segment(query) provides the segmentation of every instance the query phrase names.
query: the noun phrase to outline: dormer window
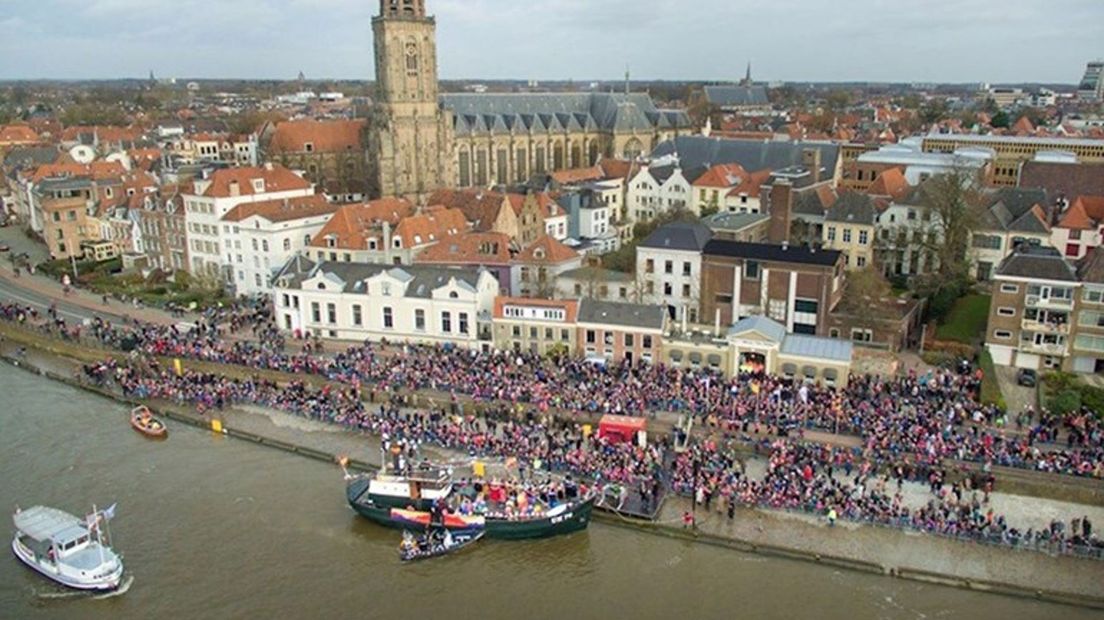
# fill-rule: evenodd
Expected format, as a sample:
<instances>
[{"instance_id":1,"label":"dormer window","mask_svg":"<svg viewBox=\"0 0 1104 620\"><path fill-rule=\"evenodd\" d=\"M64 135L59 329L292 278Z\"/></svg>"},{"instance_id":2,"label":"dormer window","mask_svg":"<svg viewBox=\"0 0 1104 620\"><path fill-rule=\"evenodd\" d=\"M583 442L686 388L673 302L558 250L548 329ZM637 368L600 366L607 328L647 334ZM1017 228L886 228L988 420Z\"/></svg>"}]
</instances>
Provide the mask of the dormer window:
<instances>
[{"instance_id":1,"label":"dormer window","mask_svg":"<svg viewBox=\"0 0 1104 620\"><path fill-rule=\"evenodd\" d=\"M317 285L317 289L320 290L326 290L326 288L325 283L321 283L321 282Z\"/></svg>"},{"instance_id":2,"label":"dormer window","mask_svg":"<svg viewBox=\"0 0 1104 620\"><path fill-rule=\"evenodd\" d=\"M254 192L259 193L263 193L265 190L265 183L264 179L252 179L252 185Z\"/></svg>"},{"instance_id":3,"label":"dormer window","mask_svg":"<svg viewBox=\"0 0 1104 620\"><path fill-rule=\"evenodd\" d=\"M543 260L545 257L545 251L541 248L537 248L534 252L534 257L539 260Z\"/></svg>"},{"instance_id":4,"label":"dormer window","mask_svg":"<svg viewBox=\"0 0 1104 620\"><path fill-rule=\"evenodd\" d=\"M368 249L371 250L376 250L378 249L378 245L377 240L373 238L368 240Z\"/></svg>"},{"instance_id":5,"label":"dormer window","mask_svg":"<svg viewBox=\"0 0 1104 620\"><path fill-rule=\"evenodd\" d=\"M397 237L393 239L393 247L397 249L402 248L402 239Z\"/></svg>"},{"instance_id":6,"label":"dormer window","mask_svg":"<svg viewBox=\"0 0 1104 620\"><path fill-rule=\"evenodd\" d=\"M308 142L304 144L304 151L308 153L310 153L314 152L314 147L313 143L309 142Z\"/></svg>"},{"instance_id":7,"label":"dormer window","mask_svg":"<svg viewBox=\"0 0 1104 620\"><path fill-rule=\"evenodd\" d=\"M331 248L335 248L336 246L336 240L334 237L330 236L326 238L326 247Z\"/></svg>"}]
</instances>

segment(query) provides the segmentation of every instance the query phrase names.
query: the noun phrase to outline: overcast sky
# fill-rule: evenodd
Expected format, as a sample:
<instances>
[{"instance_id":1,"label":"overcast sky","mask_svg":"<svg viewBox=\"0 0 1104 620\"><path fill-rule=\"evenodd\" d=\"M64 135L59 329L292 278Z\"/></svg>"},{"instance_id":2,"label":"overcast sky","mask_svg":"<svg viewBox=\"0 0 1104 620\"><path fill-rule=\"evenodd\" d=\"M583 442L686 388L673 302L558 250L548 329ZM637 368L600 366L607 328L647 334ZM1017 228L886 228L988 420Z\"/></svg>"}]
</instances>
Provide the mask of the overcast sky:
<instances>
[{"instance_id":1,"label":"overcast sky","mask_svg":"<svg viewBox=\"0 0 1104 620\"><path fill-rule=\"evenodd\" d=\"M749 59L756 79L809 81L1078 82L1087 61L1104 55L1104 0L651 0L426 0L430 11L437 16L441 78L620 79L629 63L634 79L729 79L741 77ZM310 78L372 78L373 70L370 18L379 9L376 0L0 0L0 79L145 77L152 68L159 77L294 78L301 69Z\"/></svg>"}]
</instances>

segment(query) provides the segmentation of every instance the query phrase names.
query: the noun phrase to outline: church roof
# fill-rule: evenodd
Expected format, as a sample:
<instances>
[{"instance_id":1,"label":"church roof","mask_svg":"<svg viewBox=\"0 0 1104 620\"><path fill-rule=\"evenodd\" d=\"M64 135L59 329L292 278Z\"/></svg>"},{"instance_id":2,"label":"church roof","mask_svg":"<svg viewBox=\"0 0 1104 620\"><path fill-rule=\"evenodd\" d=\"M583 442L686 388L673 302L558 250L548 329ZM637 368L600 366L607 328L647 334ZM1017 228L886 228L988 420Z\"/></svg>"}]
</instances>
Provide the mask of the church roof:
<instances>
[{"instance_id":1,"label":"church roof","mask_svg":"<svg viewBox=\"0 0 1104 620\"><path fill-rule=\"evenodd\" d=\"M700 136L682 136L660 143L652 153L652 157L677 156L682 168L687 169L703 166L738 163L746 170L776 170L803 165L802 150L811 148L820 150L822 171L821 178L830 178L836 169L840 150L839 145L821 142L799 142L725 139Z\"/></svg>"},{"instance_id":2,"label":"church roof","mask_svg":"<svg viewBox=\"0 0 1104 620\"><path fill-rule=\"evenodd\" d=\"M441 105L455 114L454 128L457 135L516 132L553 132L604 131L629 132L634 130L649 131L657 129L690 127L691 123L686 112L658 109L649 95L642 93L621 94L611 93L558 93L538 94L522 93L500 94L449 93L440 96Z\"/></svg>"}]
</instances>

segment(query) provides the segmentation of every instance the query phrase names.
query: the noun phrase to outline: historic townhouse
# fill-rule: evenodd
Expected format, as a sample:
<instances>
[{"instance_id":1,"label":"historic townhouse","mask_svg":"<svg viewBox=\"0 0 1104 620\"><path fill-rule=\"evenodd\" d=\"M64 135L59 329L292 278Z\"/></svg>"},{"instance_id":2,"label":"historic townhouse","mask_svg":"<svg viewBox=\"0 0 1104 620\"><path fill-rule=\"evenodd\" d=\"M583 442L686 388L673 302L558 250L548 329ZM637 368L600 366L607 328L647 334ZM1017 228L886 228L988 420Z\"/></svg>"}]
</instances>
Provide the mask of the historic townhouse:
<instances>
[{"instance_id":1,"label":"historic townhouse","mask_svg":"<svg viewBox=\"0 0 1104 620\"><path fill-rule=\"evenodd\" d=\"M547 300L507 297L498 297L495 301L493 317L493 340L495 348L504 351L527 352L545 355L556 353L573 356L578 355L577 318L579 304L578 300Z\"/></svg>"},{"instance_id":2,"label":"historic townhouse","mask_svg":"<svg viewBox=\"0 0 1104 620\"><path fill-rule=\"evenodd\" d=\"M292 259L275 278L274 304L277 322L281 329L296 334L311 334L326 338L356 341L380 341L454 345L467 348L489 349L491 342L491 320L495 297L500 293L497 281L488 271L471 268L447 268L416 265L402 266L347 263L316 263L300 256Z\"/></svg>"},{"instance_id":3,"label":"historic townhouse","mask_svg":"<svg viewBox=\"0 0 1104 620\"><path fill-rule=\"evenodd\" d=\"M664 309L658 306L617 302L602 301L586 298L579 303L577 323L581 353L585 358L617 363L656 362L660 356L667 319Z\"/></svg>"},{"instance_id":4,"label":"historic townhouse","mask_svg":"<svg viewBox=\"0 0 1104 620\"><path fill-rule=\"evenodd\" d=\"M690 210L693 206L691 199L691 182L677 166L642 166L639 172L629 183L627 193L627 223L645 222L667 212L679 210Z\"/></svg>"},{"instance_id":5,"label":"historic townhouse","mask_svg":"<svg viewBox=\"0 0 1104 620\"><path fill-rule=\"evenodd\" d=\"M266 154L269 159L289 168L304 171L306 178L316 184L326 195L339 202L350 202L363 200L367 192L367 168L365 132L366 124L365 119L345 120L313 120L305 119L277 123L270 131Z\"/></svg>"},{"instance_id":6,"label":"historic townhouse","mask_svg":"<svg viewBox=\"0 0 1104 620\"><path fill-rule=\"evenodd\" d=\"M224 247L233 247L233 261L228 263L234 275L233 286L237 295L269 295L272 291L272 276L294 255L302 253L338 208L321 194L238 204L221 218L224 231L221 237Z\"/></svg>"},{"instance_id":7,"label":"historic townhouse","mask_svg":"<svg viewBox=\"0 0 1104 620\"><path fill-rule=\"evenodd\" d=\"M1068 259L1077 260L1088 254L1092 249L1104 244L1104 196L1078 196L1069 203L1058 217L1058 222L1052 227L1050 242L1056 248ZM1100 171L1104 175L1104 168Z\"/></svg>"},{"instance_id":8,"label":"historic townhouse","mask_svg":"<svg viewBox=\"0 0 1104 620\"><path fill-rule=\"evenodd\" d=\"M189 252L191 262L190 270L193 274L219 278L229 286L245 280L244 272L239 274L237 255L252 250L242 246L240 235L240 223L223 222L222 218L239 204L274 201L311 196L315 194L313 184L285 168L270 163L264 166L217 170L205 178L196 179L191 192L184 192L184 200ZM310 239L305 237L299 240L299 248L309 243ZM279 264L272 264L271 268L278 268Z\"/></svg>"},{"instance_id":9,"label":"historic townhouse","mask_svg":"<svg viewBox=\"0 0 1104 620\"><path fill-rule=\"evenodd\" d=\"M659 228L637 246L636 261L636 274L642 285L641 302L662 306L672 319L681 322L698 323L701 304L701 280L702 251L713 236L711 230L699 222L676 222Z\"/></svg>"},{"instance_id":10,"label":"historic townhouse","mask_svg":"<svg viewBox=\"0 0 1104 620\"><path fill-rule=\"evenodd\" d=\"M843 254L838 251L771 243L767 244L751 243L715 239L706 244L702 252L701 285L701 317L704 321L726 326L746 317L759 315L766 316L780 323L791 333L827 335L827 318L842 296L845 265Z\"/></svg>"},{"instance_id":11,"label":"historic townhouse","mask_svg":"<svg viewBox=\"0 0 1104 620\"><path fill-rule=\"evenodd\" d=\"M861 269L874 265L874 254L875 228L878 218L878 211L869 195L849 191L842 193L826 212L823 234L823 246L827 249L843 252L845 266L849 269Z\"/></svg>"},{"instance_id":12,"label":"historic townhouse","mask_svg":"<svg viewBox=\"0 0 1104 620\"><path fill-rule=\"evenodd\" d=\"M1002 188L984 196L985 203L980 220L971 234L968 258L971 264L971 275L981 282L990 279L994 267L998 265L1019 246L1024 244L1049 245L1051 237L1049 205L1045 192L1038 190L1024 190L1013 188Z\"/></svg>"}]
</instances>

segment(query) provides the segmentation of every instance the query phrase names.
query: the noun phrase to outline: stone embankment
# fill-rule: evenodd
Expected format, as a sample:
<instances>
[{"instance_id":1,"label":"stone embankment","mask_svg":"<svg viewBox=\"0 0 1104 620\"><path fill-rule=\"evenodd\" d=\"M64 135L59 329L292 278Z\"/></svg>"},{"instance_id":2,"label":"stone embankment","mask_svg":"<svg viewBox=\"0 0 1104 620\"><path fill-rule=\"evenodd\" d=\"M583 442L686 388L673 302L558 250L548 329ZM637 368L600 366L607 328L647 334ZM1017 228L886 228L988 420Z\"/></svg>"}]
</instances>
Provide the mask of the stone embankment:
<instances>
[{"instance_id":1,"label":"stone embankment","mask_svg":"<svg viewBox=\"0 0 1104 620\"><path fill-rule=\"evenodd\" d=\"M685 529L678 523L691 506L686 498L668 497L657 523L635 521L611 512L597 513L595 518L608 525L634 528L688 541L925 582L1103 609L1104 562L968 543L918 533L865 525L842 523L830 528L812 516L765 510L739 509L732 520L717 512L697 510L697 528ZM145 403L162 416L186 424L328 462L335 462L339 455L348 456L351 467L371 471L379 464L379 439L251 406L219 412L215 418L198 414L193 408L162 402ZM9 362L73 386L131 405L137 403L79 380L80 364L103 359L112 353L40 337L0 324L6 342L0 343L0 354ZM250 369L184 361L186 368L237 376L257 373ZM1062 494L1067 499L1082 487L1094 498L1099 492L1099 482L1074 480L1074 492ZM418 395L420 403L443 402L439 395ZM438 450L436 456L443 460L462 456ZM340 473L335 464L335 496L340 488ZM277 380L288 380L291 376L262 372ZM1050 482L1044 478L1030 486L1043 487ZM28 347L23 355L15 353L19 345ZM1037 474L1021 472L1025 479Z\"/></svg>"}]
</instances>

